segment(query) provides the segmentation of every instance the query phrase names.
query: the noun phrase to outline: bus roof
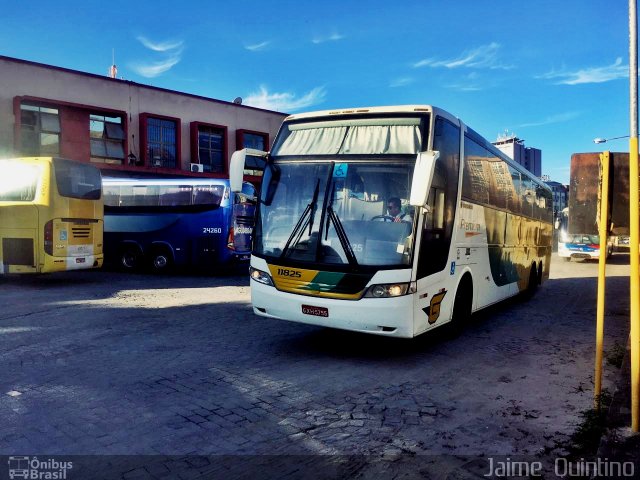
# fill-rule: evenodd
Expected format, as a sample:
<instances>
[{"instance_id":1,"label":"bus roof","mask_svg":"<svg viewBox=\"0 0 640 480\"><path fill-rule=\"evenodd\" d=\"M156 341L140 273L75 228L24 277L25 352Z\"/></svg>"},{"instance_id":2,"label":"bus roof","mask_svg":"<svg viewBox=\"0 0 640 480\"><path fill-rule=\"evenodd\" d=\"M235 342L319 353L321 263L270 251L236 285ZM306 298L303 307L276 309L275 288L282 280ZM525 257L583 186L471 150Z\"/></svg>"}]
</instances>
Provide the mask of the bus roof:
<instances>
[{"instance_id":1,"label":"bus roof","mask_svg":"<svg viewBox=\"0 0 640 480\"><path fill-rule=\"evenodd\" d=\"M283 120L286 121L292 121L316 118L337 117L344 115L365 115L394 114L427 113L436 114L446 118L465 129L465 134L479 141L493 153L503 159L506 163L533 180L538 185L549 190L551 188L526 169L498 149L490 142L461 121L460 119L443 109L432 105L398 105L391 106L361 107L342 109L316 111L290 115Z\"/></svg>"},{"instance_id":2,"label":"bus roof","mask_svg":"<svg viewBox=\"0 0 640 480\"><path fill-rule=\"evenodd\" d=\"M98 167L90 163L58 156L35 156L31 157L20 157L0 158L0 161L31 165L46 165L50 166L55 165L59 166L60 164L65 162L74 164L82 168L89 168L99 172Z\"/></svg>"},{"instance_id":3,"label":"bus roof","mask_svg":"<svg viewBox=\"0 0 640 480\"><path fill-rule=\"evenodd\" d=\"M190 178L186 177L168 178L163 178L159 179L155 178L130 178L108 177L103 177L103 184L122 185L153 185L157 186L168 185L192 185L196 186L201 185L220 185L229 186L229 179L223 178Z\"/></svg>"},{"instance_id":4,"label":"bus roof","mask_svg":"<svg viewBox=\"0 0 640 480\"><path fill-rule=\"evenodd\" d=\"M20 157L0 158L0 161L13 161L23 163L30 163L39 164L46 163L50 164L54 162L54 160L63 160L70 161L76 163L85 164L89 165L88 163L75 160L71 160L66 158L61 157L41 156L34 156L32 157ZM95 168L92 164L91 166Z\"/></svg>"},{"instance_id":5,"label":"bus roof","mask_svg":"<svg viewBox=\"0 0 640 480\"><path fill-rule=\"evenodd\" d=\"M284 119L286 121L304 119L319 117L329 117L342 115L365 114L382 114L405 113L438 113L448 117L457 118L449 113L437 107L429 105L400 105L398 106L386 106L366 107L326 110L302 113L290 115Z\"/></svg>"}]
</instances>

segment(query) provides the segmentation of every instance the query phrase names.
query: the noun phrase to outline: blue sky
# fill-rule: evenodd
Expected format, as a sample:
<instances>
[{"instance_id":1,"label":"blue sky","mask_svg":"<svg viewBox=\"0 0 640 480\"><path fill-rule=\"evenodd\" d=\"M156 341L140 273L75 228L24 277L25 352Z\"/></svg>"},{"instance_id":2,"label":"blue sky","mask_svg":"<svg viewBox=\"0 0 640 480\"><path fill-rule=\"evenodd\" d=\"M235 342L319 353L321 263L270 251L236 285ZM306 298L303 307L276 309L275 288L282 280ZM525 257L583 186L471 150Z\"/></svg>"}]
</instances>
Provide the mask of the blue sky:
<instances>
[{"instance_id":1,"label":"blue sky","mask_svg":"<svg viewBox=\"0 0 640 480\"><path fill-rule=\"evenodd\" d=\"M525 140L526 146L542 149L543 174L567 184L571 153L603 150L628 151L628 141L624 139L601 145L593 144L594 137L615 137L629 134L628 39L628 2L621 0L507 0L339 1L215 1L152 2L114 1L11 2L4 0L0 25L0 54L97 74L107 74L114 50L119 78L229 101L241 96L246 104L290 113L323 109L402 104L433 104L453 113L492 142L506 130Z\"/></svg>"}]
</instances>

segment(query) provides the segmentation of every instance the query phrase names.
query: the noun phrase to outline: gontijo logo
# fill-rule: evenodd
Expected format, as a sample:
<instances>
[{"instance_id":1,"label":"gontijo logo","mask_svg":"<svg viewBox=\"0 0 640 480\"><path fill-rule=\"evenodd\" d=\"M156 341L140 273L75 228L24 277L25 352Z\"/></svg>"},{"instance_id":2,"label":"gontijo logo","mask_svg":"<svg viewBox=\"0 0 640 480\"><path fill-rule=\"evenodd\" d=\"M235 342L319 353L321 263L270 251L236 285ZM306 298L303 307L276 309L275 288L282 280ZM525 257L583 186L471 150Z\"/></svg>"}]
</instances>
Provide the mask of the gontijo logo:
<instances>
[{"instance_id":1,"label":"gontijo logo","mask_svg":"<svg viewBox=\"0 0 640 480\"><path fill-rule=\"evenodd\" d=\"M18 478L38 480L63 480L67 479L67 471L73 469L73 462L60 461L53 459L40 460L36 457L20 456L10 456L8 460L9 472L9 478L12 480Z\"/></svg>"}]
</instances>

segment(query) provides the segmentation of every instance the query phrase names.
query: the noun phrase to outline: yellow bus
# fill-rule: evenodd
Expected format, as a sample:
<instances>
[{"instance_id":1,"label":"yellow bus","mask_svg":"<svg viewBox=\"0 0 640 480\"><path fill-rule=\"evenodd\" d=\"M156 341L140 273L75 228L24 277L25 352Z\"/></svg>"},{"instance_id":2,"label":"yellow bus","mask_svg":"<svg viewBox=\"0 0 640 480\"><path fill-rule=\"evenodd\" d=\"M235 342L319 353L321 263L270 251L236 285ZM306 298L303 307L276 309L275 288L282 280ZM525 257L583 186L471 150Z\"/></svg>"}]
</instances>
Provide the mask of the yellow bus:
<instances>
[{"instance_id":1,"label":"yellow bus","mask_svg":"<svg viewBox=\"0 0 640 480\"><path fill-rule=\"evenodd\" d=\"M103 205L101 193L101 173L95 166L60 158L42 157L0 159L0 274L25 273L40 273L101 267L103 262Z\"/></svg>"}]
</instances>

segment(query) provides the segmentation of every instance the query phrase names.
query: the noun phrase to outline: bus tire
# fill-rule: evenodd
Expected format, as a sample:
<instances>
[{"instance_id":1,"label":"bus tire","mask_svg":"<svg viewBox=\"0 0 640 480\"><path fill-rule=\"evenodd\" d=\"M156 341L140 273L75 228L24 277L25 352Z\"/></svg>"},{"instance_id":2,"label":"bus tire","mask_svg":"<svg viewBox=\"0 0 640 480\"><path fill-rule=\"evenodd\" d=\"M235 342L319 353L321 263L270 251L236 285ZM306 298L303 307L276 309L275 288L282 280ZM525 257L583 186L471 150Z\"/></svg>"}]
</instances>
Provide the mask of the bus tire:
<instances>
[{"instance_id":1,"label":"bus tire","mask_svg":"<svg viewBox=\"0 0 640 480\"><path fill-rule=\"evenodd\" d=\"M125 270L136 270L140 265L140 261L142 256L140 250L133 246L126 246L121 249L120 256L120 266Z\"/></svg>"},{"instance_id":2,"label":"bus tire","mask_svg":"<svg viewBox=\"0 0 640 480\"><path fill-rule=\"evenodd\" d=\"M537 281L539 286L542 285L543 281L543 264L541 263L539 263L537 273Z\"/></svg>"},{"instance_id":3,"label":"bus tire","mask_svg":"<svg viewBox=\"0 0 640 480\"><path fill-rule=\"evenodd\" d=\"M467 274L463 276L455 295L451 319L451 333L455 336L459 335L467 323L469 323L472 311L473 286L470 276Z\"/></svg>"},{"instance_id":4,"label":"bus tire","mask_svg":"<svg viewBox=\"0 0 640 480\"><path fill-rule=\"evenodd\" d=\"M529 277L529 281L526 292L528 297L533 297L537 290L539 284L538 281L538 272L535 263L531 266L531 268Z\"/></svg>"},{"instance_id":5,"label":"bus tire","mask_svg":"<svg viewBox=\"0 0 640 480\"><path fill-rule=\"evenodd\" d=\"M154 250L151 256L151 267L153 272L159 273L168 271L171 267L172 263L172 259L170 254L164 249L160 248Z\"/></svg>"}]
</instances>

